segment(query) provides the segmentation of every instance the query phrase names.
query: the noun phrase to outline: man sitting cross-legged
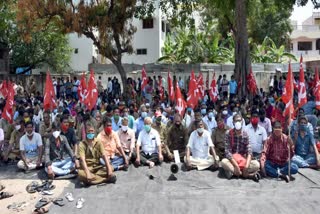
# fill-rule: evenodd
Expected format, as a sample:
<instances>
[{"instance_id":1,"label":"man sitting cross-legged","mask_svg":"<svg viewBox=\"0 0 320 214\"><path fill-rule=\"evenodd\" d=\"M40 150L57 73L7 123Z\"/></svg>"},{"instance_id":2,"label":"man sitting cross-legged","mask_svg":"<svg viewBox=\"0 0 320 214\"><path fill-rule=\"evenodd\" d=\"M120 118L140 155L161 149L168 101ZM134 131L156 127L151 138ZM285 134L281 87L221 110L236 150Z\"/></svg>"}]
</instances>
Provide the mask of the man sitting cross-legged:
<instances>
[{"instance_id":1,"label":"man sitting cross-legged","mask_svg":"<svg viewBox=\"0 0 320 214\"><path fill-rule=\"evenodd\" d=\"M144 128L139 134L139 136L137 142L136 151L137 157L135 162L136 166L139 166L140 164L147 165L151 168L154 167L155 164L160 163L163 161L163 157L161 151L161 143L159 134L155 129L151 128L152 119L150 117L146 117L144 120ZM141 147L141 152L140 149L140 145Z\"/></svg>"},{"instance_id":2,"label":"man sitting cross-legged","mask_svg":"<svg viewBox=\"0 0 320 214\"><path fill-rule=\"evenodd\" d=\"M79 154L81 162L81 168L78 173L79 180L86 184L92 185L99 184L105 182L116 183L116 177L113 173L112 167L106 154L102 143L98 141L95 137L95 129L93 125L87 122L86 127L86 140L82 141L79 146ZM105 163L105 166L100 164L100 158L104 158L103 159Z\"/></svg>"},{"instance_id":3,"label":"man sitting cross-legged","mask_svg":"<svg viewBox=\"0 0 320 214\"><path fill-rule=\"evenodd\" d=\"M76 157L73 152L68 142L66 137L62 135L60 135L60 129L58 124L54 123L52 125L52 131L53 131L51 135L47 140L46 144L45 145L45 160L46 166L45 170L50 178L52 179L56 176L64 176L73 172L75 172L75 164Z\"/></svg>"},{"instance_id":4,"label":"man sitting cross-legged","mask_svg":"<svg viewBox=\"0 0 320 214\"><path fill-rule=\"evenodd\" d=\"M204 129L204 123L201 119L200 121L196 121L196 125L197 129L192 132L190 136L188 144L186 150L185 163L188 170L193 169L191 168L196 168L199 170L208 169L206 168L217 169L218 167L218 162L219 160L215 152L211 137L210 132Z\"/></svg>"}]
</instances>

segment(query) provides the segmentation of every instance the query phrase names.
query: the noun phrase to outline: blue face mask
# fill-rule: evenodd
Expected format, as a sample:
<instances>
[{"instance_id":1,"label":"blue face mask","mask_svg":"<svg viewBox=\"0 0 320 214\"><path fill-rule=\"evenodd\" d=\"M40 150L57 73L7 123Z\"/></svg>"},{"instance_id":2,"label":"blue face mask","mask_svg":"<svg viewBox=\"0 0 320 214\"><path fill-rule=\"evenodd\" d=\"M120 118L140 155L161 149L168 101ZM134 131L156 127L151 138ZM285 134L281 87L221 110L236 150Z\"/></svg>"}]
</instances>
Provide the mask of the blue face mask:
<instances>
[{"instance_id":1,"label":"blue face mask","mask_svg":"<svg viewBox=\"0 0 320 214\"><path fill-rule=\"evenodd\" d=\"M305 131L305 133L308 129L307 125L303 124L304 125L300 125L299 128L301 131Z\"/></svg>"},{"instance_id":2,"label":"blue face mask","mask_svg":"<svg viewBox=\"0 0 320 214\"><path fill-rule=\"evenodd\" d=\"M206 114L206 109L201 109L201 114L204 115Z\"/></svg>"},{"instance_id":3,"label":"blue face mask","mask_svg":"<svg viewBox=\"0 0 320 214\"><path fill-rule=\"evenodd\" d=\"M214 116L214 113L213 112L209 112L208 116L211 120Z\"/></svg>"},{"instance_id":4,"label":"blue face mask","mask_svg":"<svg viewBox=\"0 0 320 214\"><path fill-rule=\"evenodd\" d=\"M95 135L94 133L89 133L86 135L87 139L91 140L94 139Z\"/></svg>"},{"instance_id":5,"label":"blue face mask","mask_svg":"<svg viewBox=\"0 0 320 214\"><path fill-rule=\"evenodd\" d=\"M143 119L147 117L147 112L143 112L142 111L141 116Z\"/></svg>"},{"instance_id":6,"label":"blue face mask","mask_svg":"<svg viewBox=\"0 0 320 214\"><path fill-rule=\"evenodd\" d=\"M144 129L148 134L150 132L151 128L151 126L149 125L144 125Z\"/></svg>"}]
</instances>

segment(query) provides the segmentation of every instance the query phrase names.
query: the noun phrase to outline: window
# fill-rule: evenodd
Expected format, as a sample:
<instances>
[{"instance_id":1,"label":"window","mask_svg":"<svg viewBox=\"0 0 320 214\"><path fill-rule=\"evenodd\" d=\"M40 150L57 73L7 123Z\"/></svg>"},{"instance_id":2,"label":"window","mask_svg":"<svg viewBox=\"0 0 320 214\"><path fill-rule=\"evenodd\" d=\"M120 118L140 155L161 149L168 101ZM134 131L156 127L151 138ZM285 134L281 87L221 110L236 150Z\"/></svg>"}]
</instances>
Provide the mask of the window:
<instances>
[{"instance_id":1,"label":"window","mask_svg":"<svg viewBox=\"0 0 320 214\"><path fill-rule=\"evenodd\" d=\"M143 29L149 29L153 28L153 18L147 18L149 19L144 19L142 20L143 24Z\"/></svg>"},{"instance_id":2,"label":"window","mask_svg":"<svg viewBox=\"0 0 320 214\"><path fill-rule=\"evenodd\" d=\"M305 51L312 50L312 42L298 42L298 50L301 51Z\"/></svg>"},{"instance_id":3,"label":"window","mask_svg":"<svg viewBox=\"0 0 320 214\"><path fill-rule=\"evenodd\" d=\"M320 25L320 18L316 18L314 19L315 25Z\"/></svg>"},{"instance_id":4,"label":"window","mask_svg":"<svg viewBox=\"0 0 320 214\"><path fill-rule=\"evenodd\" d=\"M78 54L78 48L75 48L74 51L75 54Z\"/></svg>"},{"instance_id":5,"label":"window","mask_svg":"<svg viewBox=\"0 0 320 214\"><path fill-rule=\"evenodd\" d=\"M147 49L137 49L136 53L138 54L136 55L147 55Z\"/></svg>"},{"instance_id":6,"label":"window","mask_svg":"<svg viewBox=\"0 0 320 214\"><path fill-rule=\"evenodd\" d=\"M293 43L290 43L290 50L293 51Z\"/></svg>"}]
</instances>

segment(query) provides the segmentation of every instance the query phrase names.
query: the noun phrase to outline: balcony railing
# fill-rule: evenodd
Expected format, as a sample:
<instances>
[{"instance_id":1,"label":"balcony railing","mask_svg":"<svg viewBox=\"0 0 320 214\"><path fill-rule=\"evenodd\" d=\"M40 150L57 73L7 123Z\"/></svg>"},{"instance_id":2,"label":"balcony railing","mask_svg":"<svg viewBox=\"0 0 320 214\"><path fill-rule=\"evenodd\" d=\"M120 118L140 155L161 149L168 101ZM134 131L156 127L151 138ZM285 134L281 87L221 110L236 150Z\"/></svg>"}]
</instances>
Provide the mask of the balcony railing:
<instances>
[{"instance_id":1,"label":"balcony railing","mask_svg":"<svg viewBox=\"0 0 320 214\"><path fill-rule=\"evenodd\" d=\"M294 31L296 30L299 31L309 32L320 31L320 25L294 25L292 26Z\"/></svg>"}]
</instances>

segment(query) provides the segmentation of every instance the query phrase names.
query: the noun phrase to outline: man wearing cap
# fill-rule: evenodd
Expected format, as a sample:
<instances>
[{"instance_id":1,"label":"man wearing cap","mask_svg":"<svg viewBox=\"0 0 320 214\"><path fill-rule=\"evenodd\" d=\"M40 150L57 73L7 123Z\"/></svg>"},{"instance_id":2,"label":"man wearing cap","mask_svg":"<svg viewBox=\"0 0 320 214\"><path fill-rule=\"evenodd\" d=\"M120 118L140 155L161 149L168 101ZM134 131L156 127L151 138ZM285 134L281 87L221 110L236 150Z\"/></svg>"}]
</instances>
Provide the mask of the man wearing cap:
<instances>
[{"instance_id":1,"label":"man wearing cap","mask_svg":"<svg viewBox=\"0 0 320 214\"><path fill-rule=\"evenodd\" d=\"M139 136L137 142L136 151L137 157L135 162L136 166L143 165L148 165L150 169L151 168L155 166L155 164L159 163L159 164L163 161L163 157L161 149L161 142L159 134L156 130L151 127L152 121L150 117L146 117L144 120L144 126L143 130L139 133ZM140 151L140 147L141 145L141 149Z\"/></svg>"},{"instance_id":2,"label":"man wearing cap","mask_svg":"<svg viewBox=\"0 0 320 214\"><path fill-rule=\"evenodd\" d=\"M168 130L166 125L162 123L162 116L161 111L156 111L154 117L155 115L155 122L150 126L157 131L159 133L160 137L161 144L162 150L162 154L164 158L165 161L171 161L172 159L172 155L167 145L167 134Z\"/></svg>"},{"instance_id":3,"label":"man wearing cap","mask_svg":"<svg viewBox=\"0 0 320 214\"><path fill-rule=\"evenodd\" d=\"M181 162L182 161L183 161L185 155L186 147L189 138L188 134L188 130L183 126L181 121L182 119L181 115L179 114L175 114L174 118L173 125L169 128L167 136L167 144L169 149L170 155L171 160L173 160L173 155L172 155L174 150L178 150Z\"/></svg>"},{"instance_id":4,"label":"man wearing cap","mask_svg":"<svg viewBox=\"0 0 320 214\"><path fill-rule=\"evenodd\" d=\"M188 170L195 168L198 170L203 170L209 168L213 169L217 169L218 167L218 162L219 160L215 153L214 146L211 139L211 135L210 132L204 129L204 123L202 120L198 120L197 122L196 120L196 125L197 129L192 132L189 139L186 149L186 155L184 159L184 161Z\"/></svg>"},{"instance_id":5,"label":"man wearing cap","mask_svg":"<svg viewBox=\"0 0 320 214\"><path fill-rule=\"evenodd\" d=\"M75 171L75 165L76 157L73 152L68 142L66 137L59 134L61 133L58 124L54 123L52 126L52 132L51 136L47 140L45 147L45 166L46 166L45 170L47 173L49 178L53 179L57 176L64 176L71 173Z\"/></svg>"},{"instance_id":6,"label":"man wearing cap","mask_svg":"<svg viewBox=\"0 0 320 214\"><path fill-rule=\"evenodd\" d=\"M293 140L295 147L295 154L293 158L292 157L292 162L296 164L301 168L308 168L306 167L315 168L320 168L320 158L318 150L316 146L315 140L313 135L311 134L307 124L307 118L304 116L300 116L299 119L299 126L297 131L295 135L294 136Z\"/></svg>"},{"instance_id":7,"label":"man wearing cap","mask_svg":"<svg viewBox=\"0 0 320 214\"><path fill-rule=\"evenodd\" d=\"M135 136L134 131L130 128L128 126L129 120L127 117L123 117L121 123L121 129L119 129L117 133L119 137L120 143L125 153L128 158L128 160L134 161L136 157L135 150Z\"/></svg>"}]
</instances>

